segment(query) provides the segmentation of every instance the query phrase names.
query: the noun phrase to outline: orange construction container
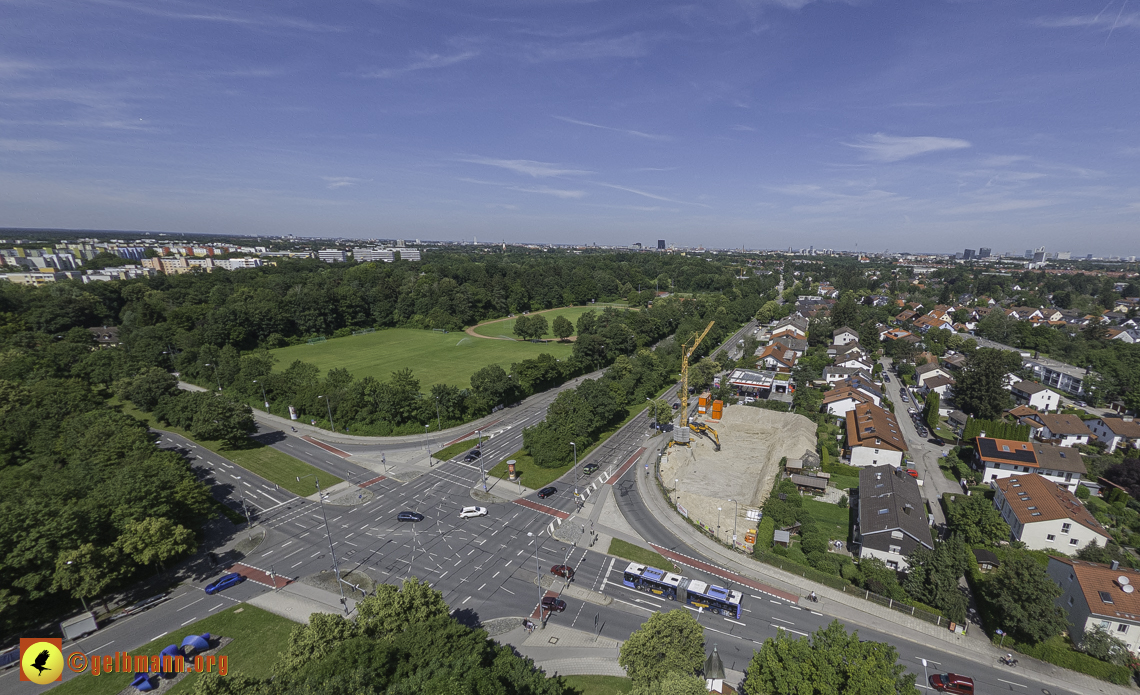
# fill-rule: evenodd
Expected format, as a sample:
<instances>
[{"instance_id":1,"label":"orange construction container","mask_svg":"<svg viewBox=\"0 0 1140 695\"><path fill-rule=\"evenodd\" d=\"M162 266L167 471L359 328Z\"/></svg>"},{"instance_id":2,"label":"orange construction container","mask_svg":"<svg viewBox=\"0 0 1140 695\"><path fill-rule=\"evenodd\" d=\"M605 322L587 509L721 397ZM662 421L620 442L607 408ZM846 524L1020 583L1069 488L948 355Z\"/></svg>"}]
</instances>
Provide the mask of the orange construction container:
<instances>
[{"instance_id":1,"label":"orange construction container","mask_svg":"<svg viewBox=\"0 0 1140 695\"><path fill-rule=\"evenodd\" d=\"M711 394L707 392L700 395L698 401L698 413L707 413L709 410Z\"/></svg>"},{"instance_id":2,"label":"orange construction container","mask_svg":"<svg viewBox=\"0 0 1140 695\"><path fill-rule=\"evenodd\" d=\"M723 407L723 401L719 400L715 400L712 404L711 410L709 414L711 419L717 420L721 419L722 415Z\"/></svg>"}]
</instances>

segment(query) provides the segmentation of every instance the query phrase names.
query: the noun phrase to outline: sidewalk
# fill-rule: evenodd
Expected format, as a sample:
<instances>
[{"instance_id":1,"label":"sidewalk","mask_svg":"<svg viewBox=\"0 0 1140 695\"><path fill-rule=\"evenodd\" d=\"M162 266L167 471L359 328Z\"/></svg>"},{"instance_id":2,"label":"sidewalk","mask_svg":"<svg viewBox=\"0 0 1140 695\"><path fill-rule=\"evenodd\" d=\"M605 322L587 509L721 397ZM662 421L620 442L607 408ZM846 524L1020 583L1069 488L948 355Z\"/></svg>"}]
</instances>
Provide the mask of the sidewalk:
<instances>
[{"instance_id":1,"label":"sidewalk","mask_svg":"<svg viewBox=\"0 0 1140 695\"><path fill-rule=\"evenodd\" d=\"M802 598L799 605L839 619L846 624L865 627L900 637L924 646L932 646L932 640L941 641L943 649L954 649L957 655L992 666L1003 653L976 627L966 635L953 634L947 629L811 581L752 559L746 555L734 552L706 537L679 518L662 495L655 482L639 475L637 479L638 490L650 511L682 544L698 550L724 568L788 592L804 596L815 590L820 600L819 604L813 604ZM1135 689L1119 686L1019 654L1020 661L1037 676L1055 681L1078 692L1135 693ZM647 450L646 456L656 455L655 450Z\"/></svg>"}]
</instances>

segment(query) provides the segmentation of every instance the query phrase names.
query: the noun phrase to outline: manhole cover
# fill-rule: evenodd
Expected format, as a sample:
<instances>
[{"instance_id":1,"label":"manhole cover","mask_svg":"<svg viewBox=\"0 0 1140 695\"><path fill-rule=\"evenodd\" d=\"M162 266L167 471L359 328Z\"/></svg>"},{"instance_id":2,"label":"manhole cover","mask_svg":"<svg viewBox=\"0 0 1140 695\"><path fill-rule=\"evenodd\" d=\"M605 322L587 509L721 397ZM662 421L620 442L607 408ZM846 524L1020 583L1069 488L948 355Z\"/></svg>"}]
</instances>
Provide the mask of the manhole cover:
<instances>
[{"instance_id":1,"label":"manhole cover","mask_svg":"<svg viewBox=\"0 0 1140 695\"><path fill-rule=\"evenodd\" d=\"M547 641L551 644L555 644L559 641L557 637L552 637Z\"/></svg>"}]
</instances>

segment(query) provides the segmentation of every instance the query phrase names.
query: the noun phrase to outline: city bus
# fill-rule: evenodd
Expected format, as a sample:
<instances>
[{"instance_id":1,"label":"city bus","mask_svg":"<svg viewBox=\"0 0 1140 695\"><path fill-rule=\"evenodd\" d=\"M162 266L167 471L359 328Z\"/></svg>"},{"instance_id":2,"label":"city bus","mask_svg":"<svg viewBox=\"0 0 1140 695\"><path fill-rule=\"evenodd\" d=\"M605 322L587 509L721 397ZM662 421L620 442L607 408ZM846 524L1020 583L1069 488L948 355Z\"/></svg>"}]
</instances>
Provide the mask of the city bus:
<instances>
[{"instance_id":1,"label":"city bus","mask_svg":"<svg viewBox=\"0 0 1140 695\"><path fill-rule=\"evenodd\" d=\"M623 584L631 588L718 614L739 619L741 615L741 593L707 583L636 563L631 563L623 573Z\"/></svg>"}]
</instances>

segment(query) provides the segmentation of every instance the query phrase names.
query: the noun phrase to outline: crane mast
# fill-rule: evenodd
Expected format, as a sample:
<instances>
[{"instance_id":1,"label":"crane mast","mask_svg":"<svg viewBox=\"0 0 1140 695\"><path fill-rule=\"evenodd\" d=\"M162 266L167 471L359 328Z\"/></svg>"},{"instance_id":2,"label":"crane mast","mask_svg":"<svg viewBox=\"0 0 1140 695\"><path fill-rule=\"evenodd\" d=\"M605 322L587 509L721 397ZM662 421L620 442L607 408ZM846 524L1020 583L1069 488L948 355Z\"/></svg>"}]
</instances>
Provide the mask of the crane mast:
<instances>
[{"instance_id":1,"label":"crane mast","mask_svg":"<svg viewBox=\"0 0 1140 695\"><path fill-rule=\"evenodd\" d=\"M688 422L688 380L689 358L711 329L715 322L711 320L708 325L698 337L694 332L695 339L691 346L682 345L682 365L681 369L682 379L681 404L681 416L682 420L677 432L685 432L685 438L683 441L687 442ZM678 441L675 436L675 441Z\"/></svg>"}]
</instances>

